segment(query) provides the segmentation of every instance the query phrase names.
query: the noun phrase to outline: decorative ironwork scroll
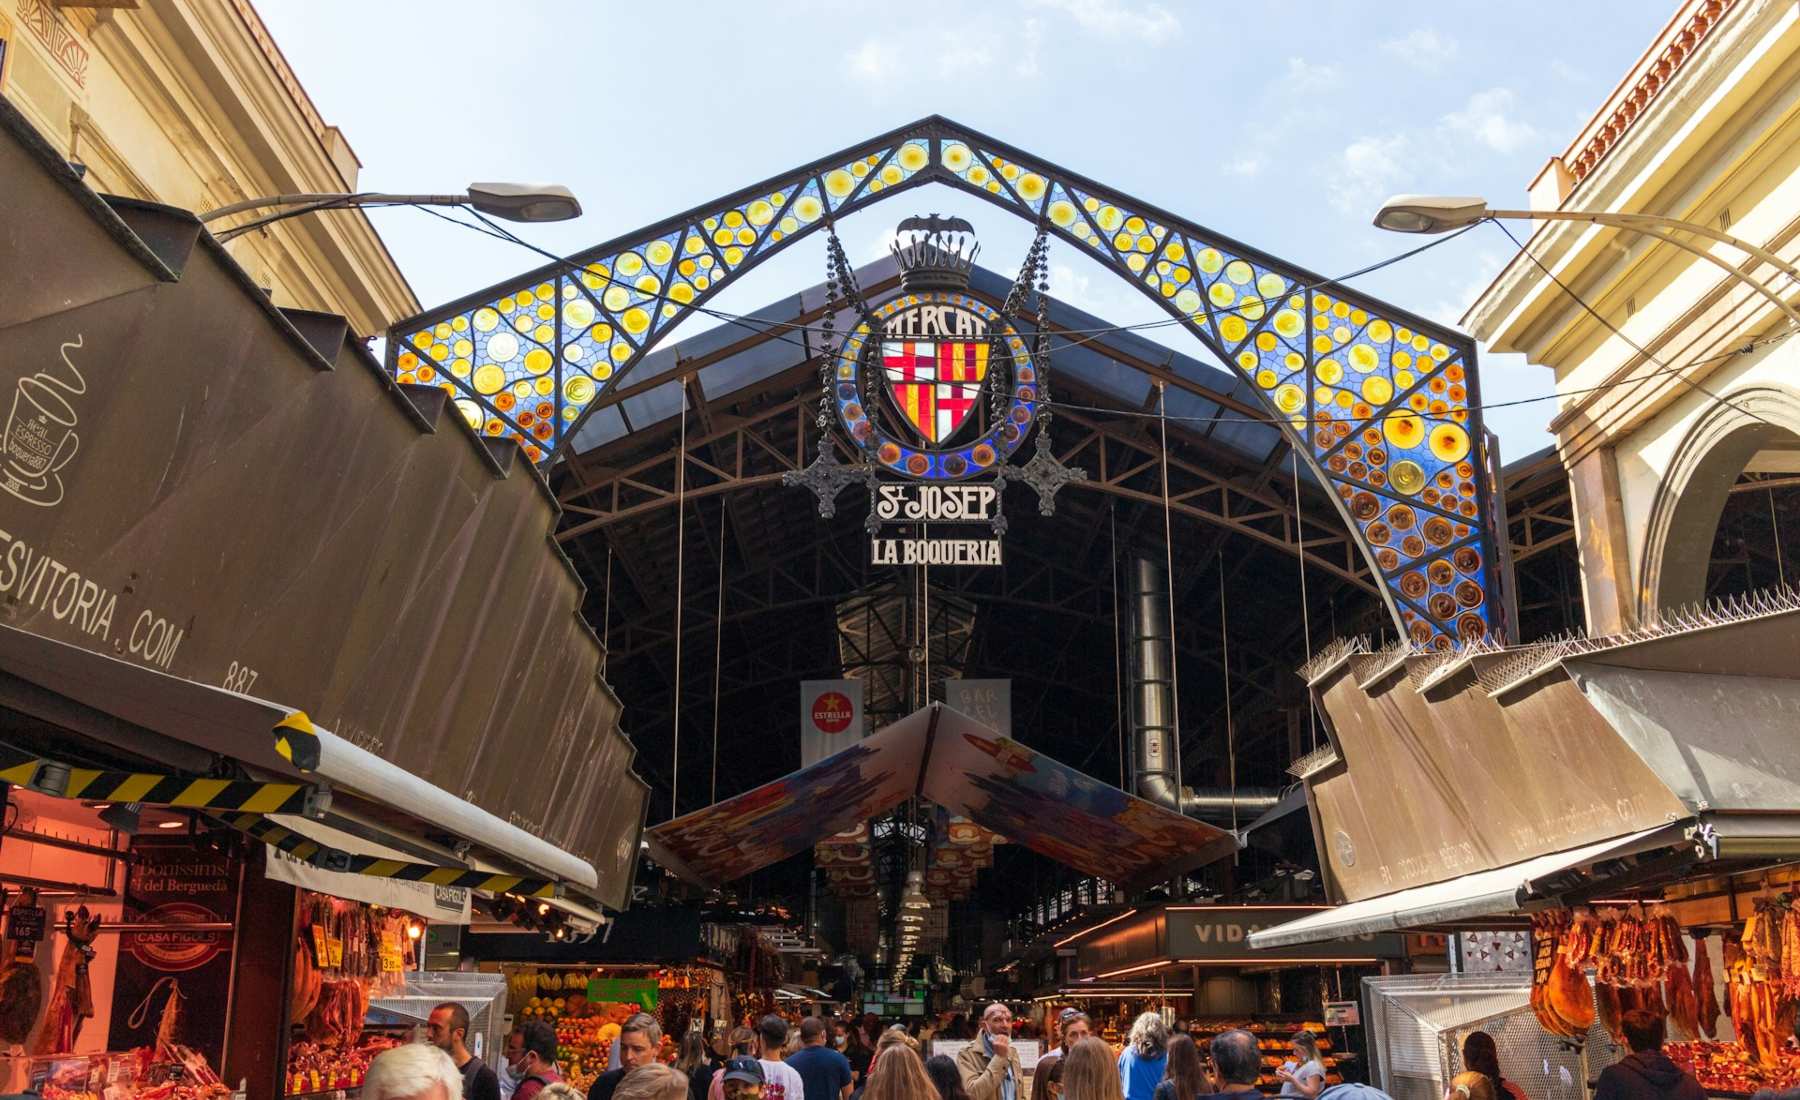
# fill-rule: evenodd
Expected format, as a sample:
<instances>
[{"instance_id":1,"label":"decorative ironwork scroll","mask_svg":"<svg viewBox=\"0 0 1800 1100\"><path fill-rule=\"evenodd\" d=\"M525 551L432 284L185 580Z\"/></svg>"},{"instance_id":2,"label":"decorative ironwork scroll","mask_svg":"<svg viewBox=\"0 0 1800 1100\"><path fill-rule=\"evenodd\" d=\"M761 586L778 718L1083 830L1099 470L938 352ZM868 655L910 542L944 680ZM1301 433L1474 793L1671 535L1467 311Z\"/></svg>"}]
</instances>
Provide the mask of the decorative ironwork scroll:
<instances>
[{"instance_id":1,"label":"decorative ironwork scroll","mask_svg":"<svg viewBox=\"0 0 1800 1100\"><path fill-rule=\"evenodd\" d=\"M934 116L401 323L390 329L389 367L403 381L443 385L478 432L518 438L537 462L566 446L596 396L619 381L656 342L743 272L827 223L905 190L933 181L976 194L1074 244L1161 305L1246 381L1331 493L1380 578L1384 597L1403 633L1417 644L1447 649L1504 632L1495 544L1495 499L1481 424L1473 342L1469 339L951 122Z\"/></svg>"}]
</instances>

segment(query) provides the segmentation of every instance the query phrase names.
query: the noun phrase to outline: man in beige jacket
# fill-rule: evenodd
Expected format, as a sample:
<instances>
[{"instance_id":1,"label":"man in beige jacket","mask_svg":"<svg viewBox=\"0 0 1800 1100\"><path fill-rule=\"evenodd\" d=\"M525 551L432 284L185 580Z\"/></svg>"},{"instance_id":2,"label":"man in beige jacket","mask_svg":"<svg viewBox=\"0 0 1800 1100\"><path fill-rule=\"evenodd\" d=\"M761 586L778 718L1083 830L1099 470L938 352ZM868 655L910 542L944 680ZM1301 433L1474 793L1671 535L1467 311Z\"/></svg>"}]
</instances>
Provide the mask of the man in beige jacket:
<instances>
[{"instance_id":1,"label":"man in beige jacket","mask_svg":"<svg viewBox=\"0 0 1800 1100\"><path fill-rule=\"evenodd\" d=\"M957 1066L970 1100L1025 1100L1019 1086L1023 1083L1023 1073L1018 1053L1011 1045L1012 1014L1006 1005L997 1002L989 1005L983 1013L981 1034L957 1055Z\"/></svg>"}]
</instances>

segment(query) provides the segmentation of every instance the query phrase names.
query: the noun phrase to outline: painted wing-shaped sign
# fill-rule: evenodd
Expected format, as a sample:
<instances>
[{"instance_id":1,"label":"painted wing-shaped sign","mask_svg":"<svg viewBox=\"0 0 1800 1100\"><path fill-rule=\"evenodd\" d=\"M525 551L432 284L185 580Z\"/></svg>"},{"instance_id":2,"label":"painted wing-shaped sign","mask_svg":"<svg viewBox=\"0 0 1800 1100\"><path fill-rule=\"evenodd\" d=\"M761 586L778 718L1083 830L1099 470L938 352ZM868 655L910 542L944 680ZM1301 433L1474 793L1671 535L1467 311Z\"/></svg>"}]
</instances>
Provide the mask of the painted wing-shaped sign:
<instances>
[{"instance_id":1,"label":"painted wing-shaped sign","mask_svg":"<svg viewBox=\"0 0 1800 1100\"><path fill-rule=\"evenodd\" d=\"M810 766L722 802L657 826L646 833L652 859L686 879L711 886L727 882L810 848L826 837L845 831L904 802L915 792L931 717L930 710L921 710Z\"/></svg>"},{"instance_id":2,"label":"painted wing-shaped sign","mask_svg":"<svg viewBox=\"0 0 1800 1100\"><path fill-rule=\"evenodd\" d=\"M1089 875L1129 884L1175 875L1233 853L1238 843L1231 833L1161 807L1079 772L998 733L959 712L944 708L936 730L921 792L926 798L998 834Z\"/></svg>"},{"instance_id":3,"label":"painted wing-shaped sign","mask_svg":"<svg viewBox=\"0 0 1800 1100\"><path fill-rule=\"evenodd\" d=\"M940 704L932 704L810 767L646 832L652 858L689 881L715 887L798 853L900 804L917 792L956 815L1090 875L1129 885L1178 874L1233 853L1237 843L1232 833L1169 811L1066 766Z\"/></svg>"}]
</instances>

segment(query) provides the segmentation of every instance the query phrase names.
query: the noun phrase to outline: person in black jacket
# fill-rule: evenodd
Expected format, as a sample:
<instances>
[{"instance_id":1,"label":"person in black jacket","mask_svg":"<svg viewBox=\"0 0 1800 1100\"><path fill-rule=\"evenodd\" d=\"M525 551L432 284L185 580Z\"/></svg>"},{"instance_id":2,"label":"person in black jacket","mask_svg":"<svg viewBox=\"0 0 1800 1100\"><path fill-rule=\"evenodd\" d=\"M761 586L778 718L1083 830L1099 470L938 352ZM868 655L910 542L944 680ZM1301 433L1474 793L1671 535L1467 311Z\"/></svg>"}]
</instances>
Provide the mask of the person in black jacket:
<instances>
[{"instance_id":1,"label":"person in black jacket","mask_svg":"<svg viewBox=\"0 0 1800 1100\"><path fill-rule=\"evenodd\" d=\"M463 1100L500 1100L497 1073L467 1048L467 1037L471 1022L469 1014L464 1006L455 1002L447 1002L434 1007L427 1021L427 1037L430 1042L449 1055L463 1077Z\"/></svg>"},{"instance_id":2,"label":"person in black jacket","mask_svg":"<svg viewBox=\"0 0 1800 1100\"><path fill-rule=\"evenodd\" d=\"M1695 1078L1678 1067L1661 1052L1665 1032L1664 1017L1643 1010L1634 1010L1624 1014L1621 1024L1630 1053L1625 1059L1601 1072L1593 1100L1706 1100L1706 1094Z\"/></svg>"}]
</instances>

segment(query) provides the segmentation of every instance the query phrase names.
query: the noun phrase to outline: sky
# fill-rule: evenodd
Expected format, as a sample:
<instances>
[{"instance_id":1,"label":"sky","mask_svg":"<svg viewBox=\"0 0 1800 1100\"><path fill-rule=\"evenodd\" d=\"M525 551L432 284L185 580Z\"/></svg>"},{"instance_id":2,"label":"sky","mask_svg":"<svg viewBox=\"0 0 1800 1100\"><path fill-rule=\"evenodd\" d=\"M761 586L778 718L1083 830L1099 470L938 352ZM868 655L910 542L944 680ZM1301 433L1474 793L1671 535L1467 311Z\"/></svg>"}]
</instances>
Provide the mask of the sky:
<instances>
[{"instance_id":1,"label":"sky","mask_svg":"<svg viewBox=\"0 0 1800 1100\"><path fill-rule=\"evenodd\" d=\"M583 218L520 230L534 244L566 255L935 113L1325 276L1353 271L1422 243L1369 225L1382 199L1397 192L1483 196L1496 206L1525 207L1525 188L1549 156L1563 151L1673 12L1673 0L1509 0L1507 4L1301 0L1238 4L1137 0L986 0L980 3L652 3L424 0L258 0L258 10L326 122L341 127L362 163L361 190L438 193L483 180L559 181L580 196ZM542 257L408 208L371 215L425 308L538 266ZM1353 282L1358 289L1451 326L1515 251L1498 227L1489 226ZM984 265L1011 273L1029 245L1031 226L981 201L934 185L846 219L839 232L855 264L879 257L898 218L913 213L961 214L977 227ZM1506 462L1549 445L1550 400L1492 408L1552 393L1552 375L1514 355L1483 355L1481 389ZM1053 293L1118 325L1164 318L1140 293L1065 244L1051 249ZM714 300L715 308L746 312L823 279L825 242L815 235L762 266ZM1168 327L1145 333L1209 360L1193 339Z\"/></svg>"}]
</instances>

